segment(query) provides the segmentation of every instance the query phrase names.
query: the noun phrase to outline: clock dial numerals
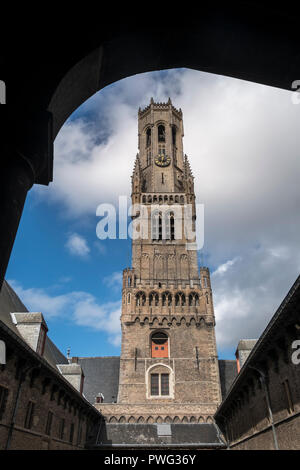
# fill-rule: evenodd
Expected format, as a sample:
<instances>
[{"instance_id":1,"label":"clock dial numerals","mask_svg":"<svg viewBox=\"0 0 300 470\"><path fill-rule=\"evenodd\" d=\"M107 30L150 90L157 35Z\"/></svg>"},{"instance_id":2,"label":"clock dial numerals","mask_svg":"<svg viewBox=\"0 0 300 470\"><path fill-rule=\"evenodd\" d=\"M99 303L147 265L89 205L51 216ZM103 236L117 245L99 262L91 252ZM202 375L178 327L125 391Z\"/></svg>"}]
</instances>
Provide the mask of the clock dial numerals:
<instances>
[{"instance_id":1,"label":"clock dial numerals","mask_svg":"<svg viewBox=\"0 0 300 470\"><path fill-rule=\"evenodd\" d=\"M162 154L160 154L155 158L155 162L157 166L164 167L169 165L171 161L171 160L170 156Z\"/></svg>"}]
</instances>

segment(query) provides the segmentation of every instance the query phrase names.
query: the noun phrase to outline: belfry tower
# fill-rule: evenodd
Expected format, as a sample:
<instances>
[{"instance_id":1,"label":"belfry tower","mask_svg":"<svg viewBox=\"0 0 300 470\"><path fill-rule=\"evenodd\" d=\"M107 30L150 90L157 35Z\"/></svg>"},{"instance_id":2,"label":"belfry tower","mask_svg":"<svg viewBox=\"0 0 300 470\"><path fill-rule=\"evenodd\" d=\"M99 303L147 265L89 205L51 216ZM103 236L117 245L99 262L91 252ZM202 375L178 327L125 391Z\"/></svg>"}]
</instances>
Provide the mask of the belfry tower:
<instances>
[{"instance_id":1,"label":"belfry tower","mask_svg":"<svg viewBox=\"0 0 300 470\"><path fill-rule=\"evenodd\" d=\"M132 240L132 267L123 270L122 309L121 321L122 331L122 345L120 361L119 390L116 404L101 406L101 411L107 418L121 422L211 422L221 398L218 362L215 335L215 321L209 272L207 267L198 268L196 245L190 244L184 229L184 207L190 206L191 224L194 229L196 215L195 207L194 179L187 157L183 151L183 128L182 111L175 108L170 100L166 103L155 103L152 98L150 104L138 113L138 149L132 179L132 204L139 204L144 208L142 218L146 222L143 237Z\"/></svg>"}]
</instances>

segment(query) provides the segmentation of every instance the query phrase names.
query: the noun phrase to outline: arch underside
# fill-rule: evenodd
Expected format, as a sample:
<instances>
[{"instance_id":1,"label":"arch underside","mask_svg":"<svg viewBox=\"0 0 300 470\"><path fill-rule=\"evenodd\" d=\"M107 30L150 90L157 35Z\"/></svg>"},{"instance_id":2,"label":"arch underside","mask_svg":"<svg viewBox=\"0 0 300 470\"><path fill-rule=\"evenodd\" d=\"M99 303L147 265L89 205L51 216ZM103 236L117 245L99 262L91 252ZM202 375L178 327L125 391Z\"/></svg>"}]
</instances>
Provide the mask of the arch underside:
<instances>
[{"instance_id":1,"label":"arch underside","mask_svg":"<svg viewBox=\"0 0 300 470\"><path fill-rule=\"evenodd\" d=\"M184 19L177 15L172 21L156 22L151 21L151 17L143 16L142 29L137 22L128 21L126 31L118 24L118 18L110 25L110 19L102 32L102 41L98 39L95 31L94 49L82 36L80 54L69 51L67 70L61 71L61 79L53 88L49 98L47 109L53 113L53 134L54 138L65 121L80 105L95 93L110 84L119 80L139 73L176 68L187 68L236 78L291 90L291 83L300 76L299 41L297 41L298 25L290 15L282 9L278 11L256 2L245 12L246 1L237 3L231 1L221 5L201 6L201 14L196 18L188 11L182 15L188 17ZM66 53L61 46L61 54Z\"/></svg>"}]
</instances>

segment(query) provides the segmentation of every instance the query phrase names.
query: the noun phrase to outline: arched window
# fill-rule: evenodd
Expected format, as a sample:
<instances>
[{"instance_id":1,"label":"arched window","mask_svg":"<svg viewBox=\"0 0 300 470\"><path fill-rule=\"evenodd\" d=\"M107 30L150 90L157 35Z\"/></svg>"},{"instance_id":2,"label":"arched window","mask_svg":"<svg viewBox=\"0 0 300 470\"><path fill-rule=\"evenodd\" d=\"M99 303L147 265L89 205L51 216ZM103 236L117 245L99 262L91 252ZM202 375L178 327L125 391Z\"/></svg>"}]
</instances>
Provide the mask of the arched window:
<instances>
[{"instance_id":1,"label":"arched window","mask_svg":"<svg viewBox=\"0 0 300 470\"><path fill-rule=\"evenodd\" d=\"M149 147L151 144L151 128L149 128L151 127L147 128L146 133L146 147Z\"/></svg>"},{"instance_id":2,"label":"arched window","mask_svg":"<svg viewBox=\"0 0 300 470\"><path fill-rule=\"evenodd\" d=\"M197 293L193 292L189 295L189 306L198 306L199 304L199 297Z\"/></svg>"},{"instance_id":3,"label":"arched window","mask_svg":"<svg viewBox=\"0 0 300 470\"><path fill-rule=\"evenodd\" d=\"M168 337L166 333L162 332L157 332L152 334L151 339L151 350L152 354L151 354L153 358L162 358L167 357L169 356L168 347Z\"/></svg>"},{"instance_id":4,"label":"arched window","mask_svg":"<svg viewBox=\"0 0 300 470\"><path fill-rule=\"evenodd\" d=\"M136 306L144 306L146 302L146 297L144 293L142 292L138 292L136 295Z\"/></svg>"},{"instance_id":5,"label":"arched window","mask_svg":"<svg viewBox=\"0 0 300 470\"><path fill-rule=\"evenodd\" d=\"M165 233L162 232L162 230L161 230L163 239L168 240L174 240L175 238L175 226L174 213L172 212L165 212L164 215L163 213L165 225L164 223Z\"/></svg>"},{"instance_id":6,"label":"arched window","mask_svg":"<svg viewBox=\"0 0 300 470\"><path fill-rule=\"evenodd\" d=\"M172 143L174 147L176 144L176 126L173 125L172 128Z\"/></svg>"},{"instance_id":7,"label":"arched window","mask_svg":"<svg viewBox=\"0 0 300 470\"><path fill-rule=\"evenodd\" d=\"M156 397L162 397L162 398L167 396L172 397L174 393L174 376L171 367L167 366L163 364L157 364L150 367L146 373L147 375L147 398Z\"/></svg>"},{"instance_id":8,"label":"arched window","mask_svg":"<svg viewBox=\"0 0 300 470\"><path fill-rule=\"evenodd\" d=\"M151 216L151 236L152 240L162 240L162 219L161 212L154 212Z\"/></svg>"},{"instance_id":9,"label":"arched window","mask_svg":"<svg viewBox=\"0 0 300 470\"><path fill-rule=\"evenodd\" d=\"M175 306L184 306L185 304L185 295L181 292L180 292L175 295Z\"/></svg>"},{"instance_id":10,"label":"arched window","mask_svg":"<svg viewBox=\"0 0 300 470\"><path fill-rule=\"evenodd\" d=\"M158 128L158 142L165 142L165 127L163 125L159 125Z\"/></svg>"},{"instance_id":11,"label":"arched window","mask_svg":"<svg viewBox=\"0 0 300 470\"><path fill-rule=\"evenodd\" d=\"M162 295L162 306L171 306L172 304L172 295L168 292L164 292Z\"/></svg>"},{"instance_id":12,"label":"arched window","mask_svg":"<svg viewBox=\"0 0 300 470\"><path fill-rule=\"evenodd\" d=\"M159 297L158 293L154 292L151 292L149 296L149 306L158 306L159 302Z\"/></svg>"},{"instance_id":13,"label":"arched window","mask_svg":"<svg viewBox=\"0 0 300 470\"><path fill-rule=\"evenodd\" d=\"M171 211L169 220L170 222L170 239L173 240L175 239L175 224L174 213L172 212Z\"/></svg>"}]
</instances>

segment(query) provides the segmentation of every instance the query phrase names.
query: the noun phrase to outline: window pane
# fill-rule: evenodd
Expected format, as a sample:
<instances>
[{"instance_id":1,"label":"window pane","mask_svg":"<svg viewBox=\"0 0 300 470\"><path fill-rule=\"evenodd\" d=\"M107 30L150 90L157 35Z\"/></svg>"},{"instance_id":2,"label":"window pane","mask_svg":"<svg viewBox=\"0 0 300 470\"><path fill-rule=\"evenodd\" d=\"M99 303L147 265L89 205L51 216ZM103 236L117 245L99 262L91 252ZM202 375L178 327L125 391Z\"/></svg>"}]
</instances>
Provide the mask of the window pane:
<instances>
[{"instance_id":1,"label":"window pane","mask_svg":"<svg viewBox=\"0 0 300 470\"><path fill-rule=\"evenodd\" d=\"M158 374L151 374L151 395L159 395L159 389Z\"/></svg>"},{"instance_id":2,"label":"window pane","mask_svg":"<svg viewBox=\"0 0 300 470\"><path fill-rule=\"evenodd\" d=\"M161 374L161 395L169 395L169 374Z\"/></svg>"}]
</instances>

